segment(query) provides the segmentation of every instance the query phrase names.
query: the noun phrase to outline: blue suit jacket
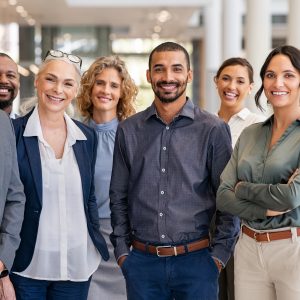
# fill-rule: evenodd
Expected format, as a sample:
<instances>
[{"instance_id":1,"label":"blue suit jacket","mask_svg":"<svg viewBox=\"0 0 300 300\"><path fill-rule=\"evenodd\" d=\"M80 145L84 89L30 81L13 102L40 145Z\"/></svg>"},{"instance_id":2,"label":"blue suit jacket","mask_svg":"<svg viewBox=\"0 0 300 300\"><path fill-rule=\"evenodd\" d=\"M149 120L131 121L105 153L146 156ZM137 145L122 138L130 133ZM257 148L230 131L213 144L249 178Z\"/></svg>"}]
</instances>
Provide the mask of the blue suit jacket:
<instances>
[{"instance_id":1,"label":"blue suit jacket","mask_svg":"<svg viewBox=\"0 0 300 300\"><path fill-rule=\"evenodd\" d=\"M42 183L42 174L40 154L39 150L37 137L24 137L23 134L28 120L33 111L23 117L13 120L13 124L15 129L18 161L21 181L23 182L26 199L24 219L21 231L21 242L17 251L12 271L20 272L26 269L31 262L35 246L39 223L40 214L43 206ZM100 232L100 228L95 195L94 194L94 171L97 147L97 140L95 132L90 128L80 122L73 120L86 136L87 140L76 141L73 148L80 172L82 184L84 206L87 223L88 231L94 244L99 251L104 260L108 260L109 256L106 243ZM51 219L48 224L51 226Z\"/></svg>"}]
</instances>

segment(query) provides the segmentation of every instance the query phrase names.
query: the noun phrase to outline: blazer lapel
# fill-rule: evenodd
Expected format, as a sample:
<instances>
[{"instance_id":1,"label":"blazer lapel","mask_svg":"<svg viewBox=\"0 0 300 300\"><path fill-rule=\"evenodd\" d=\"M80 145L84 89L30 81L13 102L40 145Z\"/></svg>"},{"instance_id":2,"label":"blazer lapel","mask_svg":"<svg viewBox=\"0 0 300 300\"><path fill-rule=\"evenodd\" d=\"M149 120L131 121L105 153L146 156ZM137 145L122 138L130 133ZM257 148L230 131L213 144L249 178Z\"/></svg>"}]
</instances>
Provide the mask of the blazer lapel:
<instances>
[{"instance_id":1,"label":"blazer lapel","mask_svg":"<svg viewBox=\"0 0 300 300\"><path fill-rule=\"evenodd\" d=\"M78 165L81 177L83 196L84 202L86 202L89 196L88 192L89 190L89 182L90 182L89 178L90 178L87 165L88 165L88 160L87 162L86 158L88 154L85 152L84 143L81 141L76 141L76 142L73 146L73 148Z\"/></svg>"},{"instance_id":2,"label":"blazer lapel","mask_svg":"<svg viewBox=\"0 0 300 300\"><path fill-rule=\"evenodd\" d=\"M32 172L33 178L36 188L39 200L42 205L42 177L41 162L39 150L37 137L32 136L34 137L24 137L24 140L25 146L29 160L30 167Z\"/></svg>"}]
</instances>

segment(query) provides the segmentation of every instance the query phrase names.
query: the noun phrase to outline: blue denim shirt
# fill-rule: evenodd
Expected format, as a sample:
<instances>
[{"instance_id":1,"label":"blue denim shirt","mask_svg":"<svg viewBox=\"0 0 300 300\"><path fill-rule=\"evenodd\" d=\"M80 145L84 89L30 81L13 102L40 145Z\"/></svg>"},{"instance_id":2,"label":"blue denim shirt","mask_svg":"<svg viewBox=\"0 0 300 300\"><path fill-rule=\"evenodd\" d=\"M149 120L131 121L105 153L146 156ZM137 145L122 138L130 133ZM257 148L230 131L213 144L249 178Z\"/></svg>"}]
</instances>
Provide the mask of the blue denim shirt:
<instances>
[{"instance_id":1,"label":"blue denim shirt","mask_svg":"<svg viewBox=\"0 0 300 300\"><path fill-rule=\"evenodd\" d=\"M168 245L180 244L207 237L213 216L216 210L216 193L220 180L220 175L230 157L232 149L229 126L214 116L194 106L188 99L181 112L168 126L157 116L154 104L144 111L137 114L120 123L117 131L114 151L113 168L110 189L110 202L113 232L110 237L115 249L116 259L129 252L132 238L153 244ZM212 255L225 264L229 258L234 246L239 229L239 219L229 214L217 212L216 217L216 230L212 244Z\"/></svg>"}]
</instances>

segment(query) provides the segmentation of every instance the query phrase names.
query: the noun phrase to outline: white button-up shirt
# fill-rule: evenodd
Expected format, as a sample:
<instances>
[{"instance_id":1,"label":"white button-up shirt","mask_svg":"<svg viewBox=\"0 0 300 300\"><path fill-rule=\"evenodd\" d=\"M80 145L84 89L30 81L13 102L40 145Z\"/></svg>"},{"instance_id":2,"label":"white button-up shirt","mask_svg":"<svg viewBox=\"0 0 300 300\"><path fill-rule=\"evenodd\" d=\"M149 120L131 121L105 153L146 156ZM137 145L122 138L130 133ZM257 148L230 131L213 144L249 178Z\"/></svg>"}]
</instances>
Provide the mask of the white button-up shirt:
<instances>
[{"instance_id":1,"label":"white button-up shirt","mask_svg":"<svg viewBox=\"0 0 300 300\"><path fill-rule=\"evenodd\" d=\"M252 124L260 122L263 122L266 118L265 116L257 114L250 112L248 108L243 108L241 111L231 117L228 123L228 124L230 128L232 140L232 147L234 148L235 145L240 135L243 130L244 129Z\"/></svg>"},{"instance_id":2,"label":"white button-up shirt","mask_svg":"<svg viewBox=\"0 0 300 300\"><path fill-rule=\"evenodd\" d=\"M72 147L76 142L76 140L86 140L85 136L67 114L64 115L67 127L67 138L65 144L63 156L61 159L56 159L55 154L53 150L43 137L38 111L36 107L29 119L24 132L24 136L37 136L41 158L43 185L43 201L34 253L32 260L27 268L18 274L30 278L46 280L59 280L86 281L97 268L101 260L101 256L95 247L88 233L86 218L84 210L82 186L81 181L81 177L75 155Z\"/></svg>"}]
</instances>

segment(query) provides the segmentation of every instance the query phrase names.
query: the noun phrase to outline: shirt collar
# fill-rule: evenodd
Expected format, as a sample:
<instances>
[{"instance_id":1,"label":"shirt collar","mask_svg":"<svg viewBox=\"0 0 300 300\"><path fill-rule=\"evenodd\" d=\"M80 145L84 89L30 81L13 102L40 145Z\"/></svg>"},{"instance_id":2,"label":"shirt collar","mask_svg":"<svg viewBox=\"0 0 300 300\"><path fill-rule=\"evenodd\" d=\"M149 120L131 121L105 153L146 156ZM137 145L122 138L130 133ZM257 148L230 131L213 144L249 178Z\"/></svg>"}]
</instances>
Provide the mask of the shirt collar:
<instances>
[{"instance_id":1,"label":"shirt collar","mask_svg":"<svg viewBox=\"0 0 300 300\"><path fill-rule=\"evenodd\" d=\"M250 114L250 112L248 108L243 108L242 110L238 112L235 116L236 116L243 120L246 120L247 118Z\"/></svg>"},{"instance_id":2,"label":"shirt collar","mask_svg":"<svg viewBox=\"0 0 300 300\"><path fill-rule=\"evenodd\" d=\"M45 142L42 132L39 115L38 112L38 105L36 105L33 112L29 118L24 131L24 135L25 137L36 136L43 142ZM67 130L67 141L69 146L71 146L76 143L76 140L86 140L86 136L84 134L80 129L69 116L65 113L64 112L64 117L66 122Z\"/></svg>"},{"instance_id":3,"label":"shirt collar","mask_svg":"<svg viewBox=\"0 0 300 300\"><path fill-rule=\"evenodd\" d=\"M265 120L262 124L262 126L269 125L271 125L274 121L274 115L273 113L270 117ZM300 119L297 119L293 122L296 122L299 127L300 125Z\"/></svg>"},{"instance_id":4,"label":"shirt collar","mask_svg":"<svg viewBox=\"0 0 300 300\"><path fill-rule=\"evenodd\" d=\"M194 104L187 96L186 101L182 109L179 113L178 116L186 117L191 119L193 120L195 116L194 109ZM145 118L146 120L153 116L158 116L156 108L154 102L153 102L149 108L147 110Z\"/></svg>"}]
</instances>

